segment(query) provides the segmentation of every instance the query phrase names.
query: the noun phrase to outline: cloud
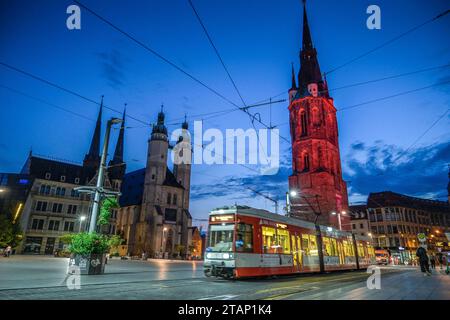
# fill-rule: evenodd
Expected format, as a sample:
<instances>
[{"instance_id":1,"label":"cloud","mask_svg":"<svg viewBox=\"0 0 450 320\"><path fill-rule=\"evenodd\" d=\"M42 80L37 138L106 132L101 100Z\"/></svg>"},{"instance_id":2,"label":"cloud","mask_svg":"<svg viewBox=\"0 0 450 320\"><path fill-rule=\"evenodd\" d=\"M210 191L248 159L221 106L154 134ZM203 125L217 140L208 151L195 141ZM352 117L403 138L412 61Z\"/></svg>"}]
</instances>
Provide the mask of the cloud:
<instances>
[{"instance_id":1,"label":"cloud","mask_svg":"<svg viewBox=\"0 0 450 320\"><path fill-rule=\"evenodd\" d=\"M99 53L98 55L100 62L103 77L107 80L109 85L115 89L122 87L125 83L124 65L126 60L119 51L114 49L108 53L107 52Z\"/></svg>"},{"instance_id":2,"label":"cloud","mask_svg":"<svg viewBox=\"0 0 450 320\"><path fill-rule=\"evenodd\" d=\"M371 192L392 191L414 196L428 198L439 198L446 195L446 187L448 182L447 173L447 164L450 158L450 143L449 141L415 149L414 150L406 151L393 145L384 144L379 140L372 146L360 149L366 155L364 160L357 159L353 156L347 159L345 165L350 169L343 174L346 176L345 180L349 180L349 193L351 199L361 199L361 195L367 195Z\"/></svg>"},{"instance_id":3,"label":"cloud","mask_svg":"<svg viewBox=\"0 0 450 320\"><path fill-rule=\"evenodd\" d=\"M253 198L257 196L250 188L263 194L268 195L279 200L284 199L285 192L288 190L288 176L293 173L287 157L283 157L280 161L280 166L277 174L271 175L253 174L239 177L229 176L222 179L216 183L197 185L192 185L191 201L207 199L217 197L233 197L237 199Z\"/></svg>"}]
</instances>

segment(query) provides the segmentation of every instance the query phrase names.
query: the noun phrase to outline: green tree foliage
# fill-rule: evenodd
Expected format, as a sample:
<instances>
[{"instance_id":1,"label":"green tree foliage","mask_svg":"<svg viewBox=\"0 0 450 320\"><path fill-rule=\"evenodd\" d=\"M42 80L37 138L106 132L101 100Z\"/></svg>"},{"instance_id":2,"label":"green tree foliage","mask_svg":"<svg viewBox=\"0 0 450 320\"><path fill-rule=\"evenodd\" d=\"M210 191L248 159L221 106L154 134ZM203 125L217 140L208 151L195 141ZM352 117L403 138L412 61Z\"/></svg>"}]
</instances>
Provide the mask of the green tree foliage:
<instances>
[{"instance_id":1,"label":"green tree foliage","mask_svg":"<svg viewBox=\"0 0 450 320\"><path fill-rule=\"evenodd\" d=\"M81 232L83 233L72 234L64 236L64 241L68 241L69 245L69 251L74 254L86 255L93 254L100 254L107 253L113 245L117 246L117 241L115 238L115 236L111 237L93 232Z\"/></svg>"},{"instance_id":2,"label":"green tree foliage","mask_svg":"<svg viewBox=\"0 0 450 320\"><path fill-rule=\"evenodd\" d=\"M7 218L6 215L0 215L0 247L5 247L9 245L13 247L17 246L21 240L23 236L20 227L18 223L13 224L10 219Z\"/></svg>"},{"instance_id":3,"label":"green tree foliage","mask_svg":"<svg viewBox=\"0 0 450 320\"><path fill-rule=\"evenodd\" d=\"M97 224L100 225L104 225L108 224L111 216L112 210L112 209L120 207L119 206L116 198L112 197L107 197L109 198L106 198L101 202L99 219L98 220Z\"/></svg>"}]
</instances>

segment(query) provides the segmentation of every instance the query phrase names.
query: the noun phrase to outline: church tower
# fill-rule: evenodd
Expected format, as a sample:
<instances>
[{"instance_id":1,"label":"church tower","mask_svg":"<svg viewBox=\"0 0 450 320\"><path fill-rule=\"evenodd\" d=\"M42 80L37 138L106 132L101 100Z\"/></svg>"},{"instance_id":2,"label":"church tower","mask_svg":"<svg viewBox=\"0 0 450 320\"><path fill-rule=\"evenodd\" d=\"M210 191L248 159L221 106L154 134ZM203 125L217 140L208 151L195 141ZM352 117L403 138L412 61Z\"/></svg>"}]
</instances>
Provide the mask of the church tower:
<instances>
[{"instance_id":1,"label":"church tower","mask_svg":"<svg viewBox=\"0 0 450 320\"><path fill-rule=\"evenodd\" d=\"M83 166L87 174L88 180L92 179L99 167L100 163L100 146L101 124L103 104L103 95L102 97L100 107L93 136L91 142L90 146L89 151L85 156L83 162ZM84 182L88 183L89 181Z\"/></svg>"},{"instance_id":2,"label":"church tower","mask_svg":"<svg viewBox=\"0 0 450 320\"><path fill-rule=\"evenodd\" d=\"M182 125L182 134L179 138L175 150L179 153L179 157L182 162L178 164L174 164L173 173L176 178L177 182L183 186L185 190L184 191L183 207L189 210L190 184L191 171L192 157L192 148L190 140L190 136L188 130L188 124L185 116L185 120Z\"/></svg>"},{"instance_id":3,"label":"church tower","mask_svg":"<svg viewBox=\"0 0 450 320\"><path fill-rule=\"evenodd\" d=\"M108 164L108 176L112 186L115 191L120 191L122 181L126 171L126 165L123 159L124 149L124 140L125 120L125 116L126 110L124 110L120 130L113 157Z\"/></svg>"},{"instance_id":4,"label":"church tower","mask_svg":"<svg viewBox=\"0 0 450 320\"><path fill-rule=\"evenodd\" d=\"M300 53L300 70L298 74L298 82L295 81L294 69L292 66L292 86L289 90L289 102L290 126L292 146L292 166L293 172L289 179L289 189L296 192L297 196L291 196L292 209L291 215L313 222L318 214L317 223L338 226L339 222L343 230L349 229L348 200L346 184L342 178L340 155L338 140L338 130L336 114L333 99L329 96L326 81L322 76L317 57L317 52L313 45L312 39L307 17L306 6L304 1L303 16L303 32L302 47Z\"/></svg>"}]
</instances>

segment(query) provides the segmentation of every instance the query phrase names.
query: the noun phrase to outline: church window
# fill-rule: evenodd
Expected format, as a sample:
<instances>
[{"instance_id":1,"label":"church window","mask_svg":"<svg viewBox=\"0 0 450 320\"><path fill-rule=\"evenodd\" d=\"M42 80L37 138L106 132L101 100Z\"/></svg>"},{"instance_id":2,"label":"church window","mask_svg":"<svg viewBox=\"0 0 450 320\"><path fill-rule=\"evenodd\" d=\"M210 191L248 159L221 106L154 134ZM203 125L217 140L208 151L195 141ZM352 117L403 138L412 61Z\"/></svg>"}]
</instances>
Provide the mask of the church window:
<instances>
[{"instance_id":1,"label":"church window","mask_svg":"<svg viewBox=\"0 0 450 320\"><path fill-rule=\"evenodd\" d=\"M302 111L300 116L301 120L301 136L306 136L308 134L307 125L307 117L306 112Z\"/></svg>"},{"instance_id":2,"label":"church window","mask_svg":"<svg viewBox=\"0 0 450 320\"><path fill-rule=\"evenodd\" d=\"M171 195L169 192L167 195L167 204L171 204Z\"/></svg>"},{"instance_id":3,"label":"church window","mask_svg":"<svg viewBox=\"0 0 450 320\"><path fill-rule=\"evenodd\" d=\"M320 120L319 109L317 108L313 108L312 113L312 117L313 121L312 119L314 125L318 125L320 124Z\"/></svg>"},{"instance_id":4,"label":"church window","mask_svg":"<svg viewBox=\"0 0 450 320\"><path fill-rule=\"evenodd\" d=\"M173 205L176 205L177 203L177 194L173 194Z\"/></svg>"},{"instance_id":5,"label":"church window","mask_svg":"<svg viewBox=\"0 0 450 320\"><path fill-rule=\"evenodd\" d=\"M303 156L303 171L309 171L310 167L309 158L309 156L306 152Z\"/></svg>"}]
</instances>

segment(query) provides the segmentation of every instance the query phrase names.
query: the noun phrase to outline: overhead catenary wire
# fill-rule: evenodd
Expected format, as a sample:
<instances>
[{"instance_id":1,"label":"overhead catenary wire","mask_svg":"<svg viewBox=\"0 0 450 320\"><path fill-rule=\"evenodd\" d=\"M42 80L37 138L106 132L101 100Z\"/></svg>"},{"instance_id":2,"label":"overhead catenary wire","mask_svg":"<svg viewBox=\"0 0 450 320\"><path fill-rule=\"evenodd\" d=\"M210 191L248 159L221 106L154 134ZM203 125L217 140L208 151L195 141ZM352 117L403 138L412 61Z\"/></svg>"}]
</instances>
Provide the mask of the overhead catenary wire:
<instances>
[{"instance_id":1,"label":"overhead catenary wire","mask_svg":"<svg viewBox=\"0 0 450 320\"><path fill-rule=\"evenodd\" d=\"M366 52L361 54L338 66L324 73L328 75L346 66L367 56L383 48L392 43L413 32L432 22L433 22L447 15L450 11L449 9L426 21L404 32L385 42Z\"/></svg>"},{"instance_id":2,"label":"overhead catenary wire","mask_svg":"<svg viewBox=\"0 0 450 320\"><path fill-rule=\"evenodd\" d=\"M58 89L65 92L82 99L99 106L101 105L101 103L70 89L68 89L60 85L36 75L19 68L11 65L4 62L0 61L0 65L1 65L9 69L17 72L27 76L41 82ZM110 107L104 103L103 104L104 108L123 115L123 110L113 109L115 108ZM127 118L132 119L143 124L147 124L147 122L137 118L127 113Z\"/></svg>"}]
</instances>

